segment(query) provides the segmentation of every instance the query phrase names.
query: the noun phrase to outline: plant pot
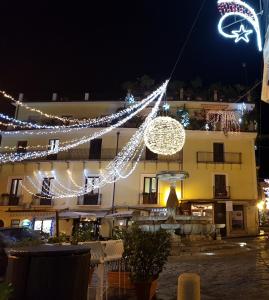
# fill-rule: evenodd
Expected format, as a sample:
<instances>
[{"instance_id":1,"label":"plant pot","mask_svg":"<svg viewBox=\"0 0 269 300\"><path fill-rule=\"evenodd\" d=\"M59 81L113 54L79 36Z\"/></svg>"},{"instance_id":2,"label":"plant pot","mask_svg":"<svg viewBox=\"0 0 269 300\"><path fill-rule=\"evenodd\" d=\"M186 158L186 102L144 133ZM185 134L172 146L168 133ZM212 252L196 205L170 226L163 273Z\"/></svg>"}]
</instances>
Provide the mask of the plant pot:
<instances>
[{"instance_id":1,"label":"plant pot","mask_svg":"<svg viewBox=\"0 0 269 300\"><path fill-rule=\"evenodd\" d=\"M143 282L135 283L136 295L138 300L151 300L156 295L157 283L157 279L156 279L149 282Z\"/></svg>"},{"instance_id":2,"label":"plant pot","mask_svg":"<svg viewBox=\"0 0 269 300\"><path fill-rule=\"evenodd\" d=\"M108 272L108 283L109 287L128 289L135 289L135 285L131 282L130 276L130 272L126 272L120 271L122 272L116 271L112 271Z\"/></svg>"}]
</instances>

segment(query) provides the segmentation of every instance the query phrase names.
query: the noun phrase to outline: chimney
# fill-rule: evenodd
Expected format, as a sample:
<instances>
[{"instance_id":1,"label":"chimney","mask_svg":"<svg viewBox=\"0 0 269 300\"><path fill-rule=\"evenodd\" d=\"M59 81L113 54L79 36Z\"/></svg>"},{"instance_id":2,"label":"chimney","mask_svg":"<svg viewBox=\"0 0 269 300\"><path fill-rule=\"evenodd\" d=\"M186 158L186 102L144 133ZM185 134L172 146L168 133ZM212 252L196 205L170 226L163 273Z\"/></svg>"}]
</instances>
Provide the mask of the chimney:
<instances>
[{"instance_id":1,"label":"chimney","mask_svg":"<svg viewBox=\"0 0 269 300\"><path fill-rule=\"evenodd\" d=\"M57 93L53 93L52 96L52 101L57 101Z\"/></svg>"},{"instance_id":2,"label":"chimney","mask_svg":"<svg viewBox=\"0 0 269 300\"><path fill-rule=\"evenodd\" d=\"M19 95L18 99L21 103L23 101L24 95L23 93L19 93Z\"/></svg>"},{"instance_id":3,"label":"chimney","mask_svg":"<svg viewBox=\"0 0 269 300\"><path fill-rule=\"evenodd\" d=\"M184 90L182 87L180 90L180 100L183 100L184 98Z\"/></svg>"},{"instance_id":4,"label":"chimney","mask_svg":"<svg viewBox=\"0 0 269 300\"><path fill-rule=\"evenodd\" d=\"M86 94L85 92L84 99L85 101L89 101L89 96L91 95L87 92Z\"/></svg>"},{"instance_id":5,"label":"chimney","mask_svg":"<svg viewBox=\"0 0 269 300\"><path fill-rule=\"evenodd\" d=\"M213 97L214 101L218 101L218 94L217 90L214 90L214 96Z\"/></svg>"}]
</instances>

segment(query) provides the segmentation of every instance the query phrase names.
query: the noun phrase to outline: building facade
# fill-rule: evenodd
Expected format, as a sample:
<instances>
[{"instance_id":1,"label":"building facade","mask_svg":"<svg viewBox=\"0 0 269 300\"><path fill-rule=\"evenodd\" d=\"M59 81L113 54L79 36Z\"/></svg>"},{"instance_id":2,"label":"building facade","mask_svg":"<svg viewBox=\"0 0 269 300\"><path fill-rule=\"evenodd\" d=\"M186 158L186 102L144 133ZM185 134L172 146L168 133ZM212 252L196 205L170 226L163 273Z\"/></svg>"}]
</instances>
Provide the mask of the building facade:
<instances>
[{"instance_id":1,"label":"building facade","mask_svg":"<svg viewBox=\"0 0 269 300\"><path fill-rule=\"evenodd\" d=\"M238 104L217 102L177 101L169 101L170 109L168 113L186 123L186 141L182 151L170 157L157 155L146 149L133 173L129 177L76 197L55 198L53 194L70 194L79 187L83 189L99 180L100 173L130 139L145 115L149 112L149 107L133 120L128 122L125 127L118 128L100 138L65 152L53 153L41 159L2 164L0 168L0 222L2 226L17 226L28 224L37 230L42 230L54 235L56 231L70 234L75 223L81 221L91 221L95 223L103 236L110 236L113 224L124 224L135 214L145 215L163 213L170 190L168 183L158 181L156 174L165 171L187 171L190 177L177 183L176 192L184 214L210 217L213 224L226 224L222 234L229 236L256 235L258 230L256 162L255 161L255 121L248 118L255 107L251 104L244 104L244 112ZM49 149L55 150L61 143L82 137L94 132L99 128L89 128L63 133L45 133L48 129L39 130L42 134L37 135L21 130L11 135L12 128L8 128L2 132L1 152L5 153L12 150L23 153L47 145ZM124 102L89 101L77 102L52 102L32 102L26 104L49 114L82 119L111 114L124 107ZM40 114L18 107L16 113L17 119L51 125L51 119L43 118ZM115 217L114 222L110 221ZM50 197L45 196L49 193Z\"/></svg>"}]
</instances>

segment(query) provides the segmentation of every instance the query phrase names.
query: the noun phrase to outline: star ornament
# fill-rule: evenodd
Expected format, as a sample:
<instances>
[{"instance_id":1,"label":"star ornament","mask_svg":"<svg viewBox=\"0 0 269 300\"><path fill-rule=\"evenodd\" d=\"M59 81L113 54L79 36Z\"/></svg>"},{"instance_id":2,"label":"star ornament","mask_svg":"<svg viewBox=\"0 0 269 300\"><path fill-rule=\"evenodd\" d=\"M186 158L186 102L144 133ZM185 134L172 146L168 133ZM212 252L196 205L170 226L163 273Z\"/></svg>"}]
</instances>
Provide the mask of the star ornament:
<instances>
[{"instance_id":1,"label":"star ornament","mask_svg":"<svg viewBox=\"0 0 269 300\"><path fill-rule=\"evenodd\" d=\"M248 30L243 26L245 25L240 25L240 26L239 30L233 30L232 33L235 38L235 43L237 43L241 40L245 41L247 44L249 41L249 37L247 36L253 33L253 30Z\"/></svg>"}]
</instances>

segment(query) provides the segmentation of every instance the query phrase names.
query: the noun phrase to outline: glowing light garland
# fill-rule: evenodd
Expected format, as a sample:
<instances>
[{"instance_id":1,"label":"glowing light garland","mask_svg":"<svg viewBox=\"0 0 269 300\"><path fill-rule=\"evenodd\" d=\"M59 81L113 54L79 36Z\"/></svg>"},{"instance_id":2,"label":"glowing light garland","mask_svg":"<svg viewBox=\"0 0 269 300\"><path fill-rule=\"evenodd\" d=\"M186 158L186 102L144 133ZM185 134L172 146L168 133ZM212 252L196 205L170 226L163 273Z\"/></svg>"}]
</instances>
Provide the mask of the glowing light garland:
<instances>
[{"instance_id":1,"label":"glowing light garland","mask_svg":"<svg viewBox=\"0 0 269 300\"><path fill-rule=\"evenodd\" d=\"M58 132L64 133L69 132L73 130L78 130L91 127L96 127L101 125L105 125L109 124L113 121L125 115L129 114L135 110L138 109L147 102L151 102L161 93L162 86L147 97L141 101L122 110L116 113L103 117L91 119L87 119L82 121L78 124L68 125L58 125L54 126L46 125L41 125L15 119L3 114L0 114L0 118L7 120L12 123L3 123L3 125L8 126L25 128L38 129L53 129L50 131L32 131L34 130L26 131L4 131L3 133L6 135L13 135L19 133L25 135L41 135L52 134Z\"/></svg>"},{"instance_id":2,"label":"glowing light garland","mask_svg":"<svg viewBox=\"0 0 269 300\"><path fill-rule=\"evenodd\" d=\"M233 30L229 32L225 32L224 29L238 22L236 22L225 26L224 23L228 17L238 17L242 18L242 21L246 21L253 26L256 33L257 42L258 50L262 52L262 44L260 28L259 21L257 15L255 11L251 6L240 0L218 0L218 8L222 16L219 21L218 26L219 33L223 36L227 38L233 39L236 43L242 40L248 43L249 41L248 35L254 31L252 30L246 30L244 25L241 24L239 30Z\"/></svg>"},{"instance_id":3,"label":"glowing light garland","mask_svg":"<svg viewBox=\"0 0 269 300\"><path fill-rule=\"evenodd\" d=\"M104 186L105 184L117 181L121 179L128 178L135 169L138 163L141 158L144 148L143 141L144 134L146 129L154 118L156 117L159 106L164 93L168 82L165 82L163 90L155 104L152 110L143 123L139 128L134 134L129 141L125 146L118 154L113 161L108 164L105 169L100 175L100 179L98 183L94 185L85 187L86 186L80 186L75 183L75 186L79 188L75 190L65 187L60 181L56 179L56 174L53 170L51 173L53 176L53 195L51 194L49 189L45 187L43 190L43 194L48 197L59 198L71 198L80 196L89 193L91 190L98 189ZM26 179L27 178L31 186L38 192L40 188L40 185L35 184L31 177L27 175ZM138 154L137 158L131 169L124 176L123 174L124 170L127 170L128 166L132 161L137 154ZM36 192L31 190L23 184L21 182L21 187L28 193L36 196ZM69 169L67 172L70 178L72 176L71 171ZM55 185L57 184L61 187L59 188ZM74 185L74 181L73 179L71 181ZM42 174L39 171L38 174ZM44 173L48 176L46 172ZM33 174L36 176L36 173Z\"/></svg>"},{"instance_id":4,"label":"glowing light garland","mask_svg":"<svg viewBox=\"0 0 269 300\"><path fill-rule=\"evenodd\" d=\"M217 126L219 125L220 126L220 130L225 131L236 131L236 132L240 131L240 126L239 117L235 111L229 111L225 110L221 111L214 110L210 110L206 112L206 119L207 125L209 122L213 128L213 130L217 130Z\"/></svg>"},{"instance_id":5,"label":"glowing light garland","mask_svg":"<svg viewBox=\"0 0 269 300\"><path fill-rule=\"evenodd\" d=\"M185 142L185 131L182 125L176 120L169 117L156 117L150 124L147 128L145 133L144 140L146 145L152 152L163 155L172 155L176 153L181 150Z\"/></svg>"},{"instance_id":6,"label":"glowing light garland","mask_svg":"<svg viewBox=\"0 0 269 300\"><path fill-rule=\"evenodd\" d=\"M123 119L112 125L96 132L91 135L81 138L67 145L63 146L59 146L57 150L53 151L36 151L24 153L20 153L2 154L0 156L0 161L3 163L12 162L16 162L25 160L30 159L34 159L40 157L44 157L50 154L56 154L59 152L66 151L73 148L86 143L103 135L109 133L109 132L125 123L129 120L135 115L139 112L143 110L150 103L146 102L134 112L130 114ZM159 93L152 99L153 100L160 95L162 96L167 87L168 81L166 81L159 89ZM162 100L158 100L157 102Z\"/></svg>"}]
</instances>

